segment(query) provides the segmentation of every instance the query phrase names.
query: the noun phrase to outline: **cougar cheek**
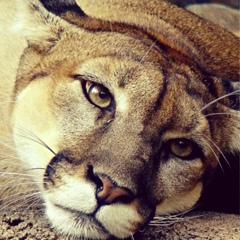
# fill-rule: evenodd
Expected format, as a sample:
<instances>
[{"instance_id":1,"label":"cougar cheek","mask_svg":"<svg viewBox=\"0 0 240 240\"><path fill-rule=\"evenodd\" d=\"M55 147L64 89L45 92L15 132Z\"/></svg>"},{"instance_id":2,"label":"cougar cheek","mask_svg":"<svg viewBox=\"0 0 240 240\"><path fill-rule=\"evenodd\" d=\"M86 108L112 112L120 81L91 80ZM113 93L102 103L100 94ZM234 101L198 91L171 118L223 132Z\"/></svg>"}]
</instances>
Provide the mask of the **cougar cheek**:
<instances>
[{"instance_id":1,"label":"cougar cheek","mask_svg":"<svg viewBox=\"0 0 240 240\"><path fill-rule=\"evenodd\" d=\"M170 214L178 212L183 212L188 210L192 208L196 204L199 199L200 198L203 187L202 183L200 183L196 185L196 186L192 191L182 194L180 194L174 197L164 200L161 204L157 206L156 213L157 214L161 215L162 214Z\"/></svg>"}]
</instances>

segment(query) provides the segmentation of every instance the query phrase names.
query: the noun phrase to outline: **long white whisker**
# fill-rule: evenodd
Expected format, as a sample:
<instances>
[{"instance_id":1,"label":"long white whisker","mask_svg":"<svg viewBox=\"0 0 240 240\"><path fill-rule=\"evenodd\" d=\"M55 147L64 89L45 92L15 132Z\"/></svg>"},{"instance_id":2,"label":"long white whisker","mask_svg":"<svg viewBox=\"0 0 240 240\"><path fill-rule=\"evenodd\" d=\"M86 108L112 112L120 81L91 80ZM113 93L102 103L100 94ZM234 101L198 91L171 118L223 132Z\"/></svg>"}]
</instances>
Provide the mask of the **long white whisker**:
<instances>
[{"instance_id":1,"label":"long white whisker","mask_svg":"<svg viewBox=\"0 0 240 240\"><path fill-rule=\"evenodd\" d=\"M208 146L214 155L216 159L219 164L219 165L221 168L224 173L224 170L221 164L217 155L214 150L209 143L205 142ZM207 139L206 138L206 140L207 140Z\"/></svg>"},{"instance_id":2,"label":"long white whisker","mask_svg":"<svg viewBox=\"0 0 240 240\"><path fill-rule=\"evenodd\" d=\"M34 138L29 137L19 134L18 135L25 138L30 140L41 145L46 148L55 155L57 154L48 146L48 145L35 135L34 134L25 132L26 133L33 137Z\"/></svg>"},{"instance_id":3,"label":"long white whisker","mask_svg":"<svg viewBox=\"0 0 240 240\"><path fill-rule=\"evenodd\" d=\"M7 203L2 205L0 209L0 211L1 211L7 207L13 204L14 203L18 202L18 201L26 199L24 200L26 200L31 197L32 198L33 196L37 197L35 196L40 196L41 194L41 192L33 192L35 193L28 194L21 197L18 197L18 198L8 202Z\"/></svg>"},{"instance_id":4,"label":"long white whisker","mask_svg":"<svg viewBox=\"0 0 240 240\"><path fill-rule=\"evenodd\" d=\"M24 180L24 181L19 183L20 182L16 183L15 179L12 179L12 181L5 182L7 183L3 185L1 185L1 190L5 188L14 187L23 186L27 185L26 186L38 184L39 183L34 181L28 182L30 181L25 181L26 180L30 180L26 178L25 179L21 179L19 180Z\"/></svg>"},{"instance_id":5,"label":"long white whisker","mask_svg":"<svg viewBox=\"0 0 240 240\"><path fill-rule=\"evenodd\" d=\"M40 197L36 198L35 196L36 200L34 201L26 207L26 208L24 212L26 211L34 205L39 207L41 205L39 204L42 200ZM30 202L32 200L31 198ZM32 199L34 200L34 198Z\"/></svg>"},{"instance_id":6,"label":"long white whisker","mask_svg":"<svg viewBox=\"0 0 240 240\"><path fill-rule=\"evenodd\" d=\"M27 195L23 195L23 192L17 192L19 193L15 193L4 197L0 199L1 200L11 199L12 198L18 196L23 196L21 195L25 196ZM25 190L24 194L29 193L36 193L36 190L31 189L26 191Z\"/></svg>"},{"instance_id":7,"label":"long white whisker","mask_svg":"<svg viewBox=\"0 0 240 240\"><path fill-rule=\"evenodd\" d=\"M170 216L161 216L163 217L159 216L155 217L154 218L149 224L149 226L167 226L171 225L175 223L184 221L188 218L191 218L189 217L179 217L168 215Z\"/></svg>"},{"instance_id":8,"label":"long white whisker","mask_svg":"<svg viewBox=\"0 0 240 240\"><path fill-rule=\"evenodd\" d=\"M140 63L142 63L148 55L151 50L154 46L156 44L157 40L153 42L146 53L145 54L140 61Z\"/></svg>"},{"instance_id":9,"label":"long white whisker","mask_svg":"<svg viewBox=\"0 0 240 240\"><path fill-rule=\"evenodd\" d=\"M236 94L240 93L240 90L236 90L236 91L229 93L214 100L207 104L200 110L201 112L213 104L219 101L220 101L220 100L233 95L238 95Z\"/></svg>"},{"instance_id":10,"label":"long white whisker","mask_svg":"<svg viewBox=\"0 0 240 240\"><path fill-rule=\"evenodd\" d=\"M230 168L231 166L229 162L224 154L221 150L212 140L205 136L203 137L206 139L214 145L220 153L225 160L226 162L229 166Z\"/></svg>"},{"instance_id":11,"label":"long white whisker","mask_svg":"<svg viewBox=\"0 0 240 240\"><path fill-rule=\"evenodd\" d=\"M13 147L5 143L0 141L0 145L6 146L6 147L15 151L16 151L16 148Z\"/></svg>"},{"instance_id":12,"label":"long white whisker","mask_svg":"<svg viewBox=\"0 0 240 240\"><path fill-rule=\"evenodd\" d=\"M229 113L212 113L210 114L204 115L204 117L214 116L219 115L228 115L233 116L240 117L240 115L239 114Z\"/></svg>"},{"instance_id":13,"label":"long white whisker","mask_svg":"<svg viewBox=\"0 0 240 240\"><path fill-rule=\"evenodd\" d=\"M17 176L30 177L34 177L35 175L21 173L17 173L7 172L0 172L0 177L2 177L6 175L15 176L19 177Z\"/></svg>"},{"instance_id":14,"label":"long white whisker","mask_svg":"<svg viewBox=\"0 0 240 240\"><path fill-rule=\"evenodd\" d=\"M45 168L39 168L41 167L37 168L36 167L34 168L26 169L26 171L30 171L39 170L45 171Z\"/></svg>"}]
</instances>

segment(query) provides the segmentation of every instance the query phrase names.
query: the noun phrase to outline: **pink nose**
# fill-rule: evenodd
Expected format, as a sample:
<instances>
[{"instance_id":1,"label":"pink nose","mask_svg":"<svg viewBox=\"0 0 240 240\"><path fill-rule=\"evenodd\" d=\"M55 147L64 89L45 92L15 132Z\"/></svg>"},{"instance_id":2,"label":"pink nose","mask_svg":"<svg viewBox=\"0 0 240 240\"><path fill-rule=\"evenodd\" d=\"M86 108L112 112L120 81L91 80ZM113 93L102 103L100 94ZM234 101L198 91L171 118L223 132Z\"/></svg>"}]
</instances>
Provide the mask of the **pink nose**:
<instances>
[{"instance_id":1,"label":"pink nose","mask_svg":"<svg viewBox=\"0 0 240 240\"><path fill-rule=\"evenodd\" d=\"M115 184L107 177L103 176L99 176L100 180L102 181L102 185L97 191L97 198L100 204L105 205L107 205L119 200L120 201L124 201L128 200L128 202L131 198L130 190L128 190L125 188L119 187Z\"/></svg>"}]
</instances>

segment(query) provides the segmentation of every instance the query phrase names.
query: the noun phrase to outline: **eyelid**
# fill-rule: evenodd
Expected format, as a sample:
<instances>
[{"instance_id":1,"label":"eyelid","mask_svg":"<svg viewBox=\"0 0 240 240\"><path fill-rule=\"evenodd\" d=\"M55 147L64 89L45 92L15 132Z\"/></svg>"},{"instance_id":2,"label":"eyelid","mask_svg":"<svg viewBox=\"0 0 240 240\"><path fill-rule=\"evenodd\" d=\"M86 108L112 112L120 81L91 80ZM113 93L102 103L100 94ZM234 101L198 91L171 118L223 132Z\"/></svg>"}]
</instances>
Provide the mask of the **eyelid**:
<instances>
[{"instance_id":1,"label":"eyelid","mask_svg":"<svg viewBox=\"0 0 240 240\"><path fill-rule=\"evenodd\" d=\"M77 74L73 76L74 79L79 81L81 82L85 82L83 83L89 82L93 84L97 84L102 85L105 87L103 83L101 81L97 81L99 80L97 77L84 75Z\"/></svg>"}]
</instances>

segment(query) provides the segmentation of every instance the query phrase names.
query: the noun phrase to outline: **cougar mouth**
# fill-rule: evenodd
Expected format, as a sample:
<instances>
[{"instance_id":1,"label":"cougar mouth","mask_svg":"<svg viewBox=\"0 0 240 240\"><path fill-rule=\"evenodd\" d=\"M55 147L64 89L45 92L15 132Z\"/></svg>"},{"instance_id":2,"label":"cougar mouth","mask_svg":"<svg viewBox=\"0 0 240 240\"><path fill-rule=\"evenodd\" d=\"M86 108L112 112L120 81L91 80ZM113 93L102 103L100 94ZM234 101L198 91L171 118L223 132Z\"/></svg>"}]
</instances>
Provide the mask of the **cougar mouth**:
<instances>
[{"instance_id":1,"label":"cougar mouth","mask_svg":"<svg viewBox=\"0 0 240 240\"><path fill-rule=\"evenodd\" d=\"M119 238L125 238L134 234L137 230L141 228L146 221L139 212L140 204L138 197L128 188L120 186L107 175L94 172L90 165L77 165L73 166L71 159L61 154L53 158L47 167L44 176L44 191L46 207L46 212L48 217L56 229L66 235L77 237L82 237L90 239L105 239L111 236Z\"/></svg>"},{"instance_id":2,"label":"cougar mouth","mask_svg":"<svg viewBox=\"0 0 240 240\"><path fill-rule=\"evenodd\" d=\"M116 237L121 239L129 237L136 233L143 225L143 220L133 208L125 205L117 203L110 205L103 205L97 208L93 213L89 214L84 213L80 211L69 208L58 204L54 204L50 201L46 201L46 213L52 224L58 231L69 236L78 237L83 237L89 239L107 239L110 237Z\"/></svg>"},{"instance_id":3,"label":"cougar mouth","mask_svg":"<svg viewBox=\"0 0 240 240\"><path fill-rule=\"evenodd\" d=\"M54 204L50 202L46 202L46 211L47 215L53 226L55 228L61 233L70 236L75 237L79 237L81 236L92 239L104 239L108 238L111 234L106 230L104 228L97 220L94 214L86 214L79 211L62 206L58 204Z\"/></svg>"}]
</instances>

